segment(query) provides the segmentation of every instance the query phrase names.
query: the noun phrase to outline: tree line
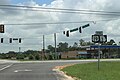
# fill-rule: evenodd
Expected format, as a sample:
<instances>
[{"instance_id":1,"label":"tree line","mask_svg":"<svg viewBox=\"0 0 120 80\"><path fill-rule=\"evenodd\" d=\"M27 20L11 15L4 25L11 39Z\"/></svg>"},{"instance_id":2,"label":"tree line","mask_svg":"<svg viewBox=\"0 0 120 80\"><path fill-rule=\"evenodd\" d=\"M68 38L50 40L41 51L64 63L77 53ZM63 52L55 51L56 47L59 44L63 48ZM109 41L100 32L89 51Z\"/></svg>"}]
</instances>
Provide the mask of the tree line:
<instances>
[{"instance_id":1,"label":"tree line","mask_svg":"<svg viewBox=\"0 0 120 80\"><path fill-rule=\"evenodd\" d=\"M1 53L0 55L0 59L10 59L25 60L42 60L43 56L44 56L44 59L48 59L49 60L55 59L56 55L55 54L55 47L51 45L48 45L46 50L45 51L46 55L43 55L43 52L41 51L29 50L22 52L18 52L10 51L7 53ZM79 50L77 51L83 50L87 50L85 48L81 48L81 46L84 46L95 45L95 43L88 41L86 41L82 39L81 40L80 38L79 43L75 42L74 43L72 46L68 46L70 45L66 42L62 43L64 42L60 42L57 46L57 52L63 52L72 51ZM111 40L105 43L102 43L102 45L119 45L117 44L116 44L114 40L112 38ZM116 50L112 50L113 54L115 51ZM61 56L61 55L58 56L60 60Z\"/></svg>"}]
</instances>

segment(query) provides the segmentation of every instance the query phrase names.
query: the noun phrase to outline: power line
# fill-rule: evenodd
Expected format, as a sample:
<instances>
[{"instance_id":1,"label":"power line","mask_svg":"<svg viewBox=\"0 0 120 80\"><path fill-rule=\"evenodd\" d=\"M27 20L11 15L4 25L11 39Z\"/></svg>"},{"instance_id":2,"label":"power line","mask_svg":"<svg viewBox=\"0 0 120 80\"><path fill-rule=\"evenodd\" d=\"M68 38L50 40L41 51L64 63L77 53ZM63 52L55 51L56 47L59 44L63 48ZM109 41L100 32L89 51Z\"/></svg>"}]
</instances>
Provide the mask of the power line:
<instances>
[{"instance_id":1,"label":"power line","mask_svg":"<svg viewBox=\"0 0 120 80\"><path fill-rule=\"evenodd\" d=\"M79 22L53 22L45 23L47 22L41 23L24 23L12 24L3 24L6 25L36 25L49 24L69 24L78 23L82 23L91 22L93 21L83 21Z\"/></svg>"},{"instance_id":2,"label":"power line","mask_svg":"<svg viewBox=\"0 0 120 80\"><path fill-rule=\"evenodd\" d=\"M120 13L120 12L118 12L116 11L117 12L113 11L115 12L111 11L105 11L101 10L101 11L96 10L92 10L80 9L82 10L76 9L71 9L59 8L53 8L43 7L39 7L29 6L25 6L13 5L0 5L0 6L7 7L16 7L23 8L27 8L31 9L32 8L43 9L52 10L56 10L69 11L78 11L91 12L96 12L109 13Z\"/></svg>"},{"instance_id":3,"label":"power line","mask_svg":"<svg viewBox=\"0 0 120 80\"><path fill-rule=\"evenodd\" d=\"M118 18L114 18L112 19L101 20L97 20L91 21L93 20L89 21L80 21L76 22L78 21L74 22L73 21L69 22L49 22L37 23L16 23L14 24L10 23L12 24L6 23L7 24L4 23L3 25L20 25L18 26L27 25L36 25L49 24L53 24L51 25L55 24L53 25L60 24L71 24L75 23L73 24L86 23L91 23L96 22L107 21L116 20Z\"/></svg>"},{"instance_id":4,"label":"power line","mask_svg":"<svg viewBox=\"0 0 120 80\"><path fill-rule=\"evenodd\" d=\"M73 9L69 9L55 8L50 8L40 7L26 6L10 5L0 5L2 8L0 8L1 9L15 10L22 10L33 11L37 11L50 12L54 12L67 13L71 13L84 14L89 14L102 15L107 15L116 16L120 16L120 13L119 15L120 12L115 12L106 11L102 11L88 10L83 9L81 10ZM38 10L34 10L34 8L36 9ZM4 8L3 9L3 7L4 7ZM7 7L9 8L6 8Z\"/></svg>"},{"instance_id":5,"label":"power line","mask_svg":"<svg viewBox=\"0 0 120 80\"><path fill-rule=\"evenodd\" d=\"M117 14L113 13L115 14L107 13L99 13L87 12L81 12L69 11L59 11L47 10L38 10L26 9L20 9L8 8L0 8L1 9L14 10L19 10L32 11L36 11L49 12L53 12L62 13L66 13L79 14L83 14L81 15L87 14L88 15L89 14L94 15L92 14L96 15L100 15L113 16L120 16L119 12L118 14L116 13Z\"/></svg>"}]
</instances>

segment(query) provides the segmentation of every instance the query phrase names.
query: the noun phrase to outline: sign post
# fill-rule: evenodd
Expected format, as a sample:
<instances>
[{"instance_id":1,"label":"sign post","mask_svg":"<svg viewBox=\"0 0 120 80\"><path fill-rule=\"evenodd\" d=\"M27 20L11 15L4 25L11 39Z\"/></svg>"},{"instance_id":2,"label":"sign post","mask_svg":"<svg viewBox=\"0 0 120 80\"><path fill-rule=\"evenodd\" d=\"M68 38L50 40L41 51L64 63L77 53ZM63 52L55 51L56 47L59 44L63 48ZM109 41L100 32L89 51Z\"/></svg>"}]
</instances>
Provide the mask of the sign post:
<instances>
[{"instance_id":1,"label":"sign post","mask_svg":"<svg viewBox=\"0 0 120 80\"><path fill-rule=\"evenodd\" d=\"M107 42L107 35L103 35L103 31L96 31L96 34L92 35L92 42L97 43L98 43L98 70L100 70L100 43Z\"/></svg>"},{"instance_id":2,"label":"sign post","mask_svg":"<svg viewBox=\"0 0 120 80\"><path fill-rule=\"evenodd\" d=\"M100 43L98 43L98 71L100 68Z\"/></svg>"}]
</instances>

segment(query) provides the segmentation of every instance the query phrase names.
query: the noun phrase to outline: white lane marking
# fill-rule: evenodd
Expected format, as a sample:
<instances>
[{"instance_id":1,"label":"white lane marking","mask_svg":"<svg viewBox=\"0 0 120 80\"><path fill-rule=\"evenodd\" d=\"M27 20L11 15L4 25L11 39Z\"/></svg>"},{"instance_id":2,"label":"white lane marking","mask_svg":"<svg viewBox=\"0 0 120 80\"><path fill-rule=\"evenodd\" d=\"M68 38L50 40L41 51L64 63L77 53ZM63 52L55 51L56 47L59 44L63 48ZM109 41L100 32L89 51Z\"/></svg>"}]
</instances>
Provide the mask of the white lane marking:
<instances>
[{"instance_id":1,"label":"white lane marking","mask_svg":"<svg viewBox=\"0 0 120 80\"><path fill-rule=\"evenodd\" d=\"M15 73L20 72L29 72L33 70L24 69L26 70L16 70L14 71Z\"/></svg>"},{"instance_id":2,"label":"white lane marking","mask_svg":"<svg viewBox=\"0 0 120 80\"><path fill-rule=\"evenodd\" d=\"M6 66L1 69L0 70L1 71L8 68L12 66L14 64L9 64L11 65Z\"/></svg>"}]
</instances>

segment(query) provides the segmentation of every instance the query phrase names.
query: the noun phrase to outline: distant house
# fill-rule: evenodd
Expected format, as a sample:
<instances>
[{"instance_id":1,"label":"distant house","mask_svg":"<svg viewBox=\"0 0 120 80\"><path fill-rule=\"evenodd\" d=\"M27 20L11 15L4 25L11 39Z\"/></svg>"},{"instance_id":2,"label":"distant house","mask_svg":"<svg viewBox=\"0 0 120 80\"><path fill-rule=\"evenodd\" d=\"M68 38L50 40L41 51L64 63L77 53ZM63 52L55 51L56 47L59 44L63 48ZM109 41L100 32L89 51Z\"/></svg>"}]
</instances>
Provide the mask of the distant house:
<instances>
[{"instance_id":1,"label":"distant house","mask_svg":"<svg viewBox=\"0 0 120 80\"><path fill-rule=\"evenodd\" d=\"M62 59L73 58L77 58L78 54L78 52L76 51L67 51L69 52L65 52L61 53L61 57Z\"/></svg>"},{"instance_id":2,"label":"distant house","mask_svg":"<svg viewBox=\"0 0 120 80\"><path fill-rule=\"evenodd\" d=\"M75 59L80 58L91 58L91 54L86 51L67 51L69 52L65 52L61 53L61 58L64 59L71 58Z\"/></svg>"}]
</instances>

